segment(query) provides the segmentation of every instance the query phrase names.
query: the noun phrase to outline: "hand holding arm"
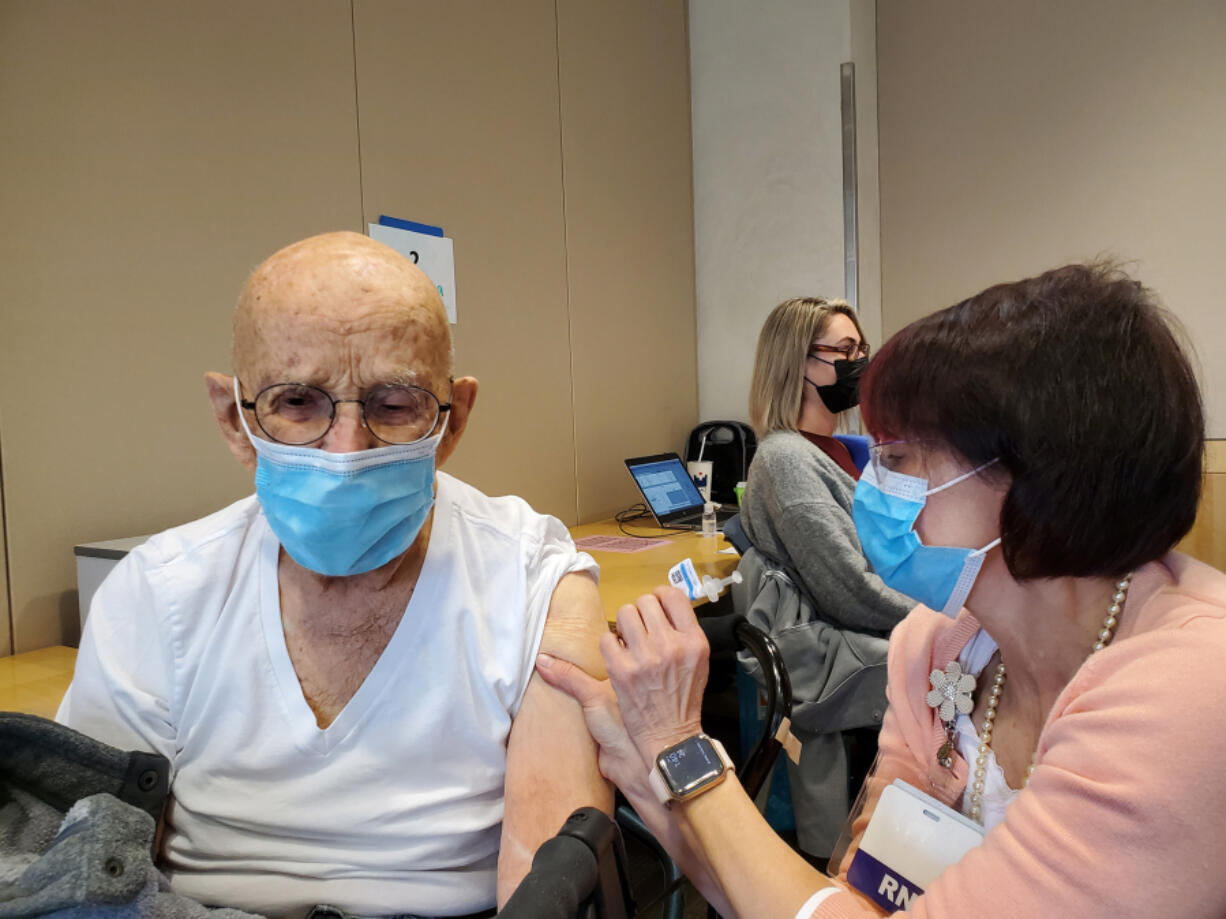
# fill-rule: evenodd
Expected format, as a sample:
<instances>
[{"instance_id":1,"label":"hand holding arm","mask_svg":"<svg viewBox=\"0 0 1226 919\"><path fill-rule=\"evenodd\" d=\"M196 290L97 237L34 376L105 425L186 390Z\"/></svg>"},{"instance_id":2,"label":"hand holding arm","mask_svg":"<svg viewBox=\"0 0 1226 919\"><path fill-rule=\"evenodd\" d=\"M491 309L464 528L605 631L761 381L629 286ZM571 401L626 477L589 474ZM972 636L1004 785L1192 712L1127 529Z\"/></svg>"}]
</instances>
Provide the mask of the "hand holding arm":
<instances>
[{"instance_id":1,"label":"hand holding arm","mask_svg":"<svg viewBox=\"0 0 1226 919\"><path fill-rule=\"evenodd\" d=\"M599 766L602 774L617 785L643 822L699 891L724 917L736 918L722 891L689 848L676 824L655 797L647 780L648 772L636 747L625 730L615 694L608 680L597 680L569 662L542 653L538 661L538 671L546 682L574 698L582 707L588 729L599 747Z\"/></svg>"},{"instance_id":2,"label":"hand holding arm","mask_svg":"<svg viewBox=\"0 0 1226 919\"><path fill-rule=\"evenodd\" d=\"M504 815L498 869L498 905L503 905L531 867L532 858L542 842L553 836L576 808L588 805L612 813L612 794L597 768L596 749L588 733L578 704L533 675L513 723L508 744ZM608 632L594 581L585 573L570 573L560 580L551 599L541 650L578 667L603 675L603 665L598 650L598 636Z\"/></svg>"},{"instance_id":3,"label":"hand holding arm","mask_svg":"<svg viewBox=\"0 0 1226 919\"><path fill-rule=\"evenodd\" d=\"M601 640L601 652L607 665L625 727L648 769L662 750L700 731L702 699L708 676L709 646L687 598L673 587L659 587L653 594L641 596L636 605L625 604L617 613L618 635L606 634Z\"/></svg>"},{"instance_id":4,"label":"hand holding arm","mask_svg":"<svg viewBox=\"0 0 1226 919\"><path fill-rule=\"evenodd\" d=\"M625 606L618 612L620 638L608 634L600 640L618 705L614 706L609 687L554 663L540 670L552 684L565 689L582 702L589 727L601 746L601 770L617 782L646 823L691 880L723 914L790 919L815 891L828 882L784 843L766 823L734 777L690 801L666 809L657 803L645 779L658 754L666 747L701 730L700 709L707 673L708 646L687 599L673 588L659 588L653 595L640 598L637 607Z\"/></svg>"},{"instance_id":5,"label":"hand holding arm","mask_svg":"<svg viewBox=\"0 0 1226 919\"><path fill-rule=\"evenodd\" d=\"M651 769L657 755L666 747L701 730L700 717L702 694L707 678L708 645L688 600L674 588L660 588L652 595L640 598L637 607L623 607L617 616L622 642L608 635L601 645L626 729L643 761L643 769ZM716 787L686 802L677 802L665 815L680 832L698 867L713 879L738 915L791 919L808 898L828 881L782 841L765 820L733 776Z\"/></svg>"}]
</instances>

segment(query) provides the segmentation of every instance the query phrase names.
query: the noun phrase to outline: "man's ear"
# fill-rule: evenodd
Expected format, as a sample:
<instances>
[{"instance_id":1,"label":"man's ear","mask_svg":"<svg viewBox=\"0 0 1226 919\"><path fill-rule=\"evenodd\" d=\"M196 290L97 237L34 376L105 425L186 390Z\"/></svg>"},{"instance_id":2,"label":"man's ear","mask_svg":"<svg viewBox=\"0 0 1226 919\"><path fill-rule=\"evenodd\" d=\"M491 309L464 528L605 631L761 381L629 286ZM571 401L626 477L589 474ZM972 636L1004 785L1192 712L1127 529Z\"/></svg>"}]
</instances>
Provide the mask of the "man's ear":
<instances>
[{"instance_id":1,"label":"man's ear","mask_svg":"<svg viewBox=\"0 0 1226 919\"><path fill-rule=\"evenodd\" d=\"M240 422L238 413L240 409L235 400L234 389L234 377L215 372L210 372L205 375L206 388L213 412L223 438L230 451L247 470L254 472L257 465L257 456Z\"/></svg>"},{"instance_id":2,"label":"man's ear","mask_svg":"<svg viewBox=\"0 0 1226 919\"><path fill-rule=\"evenodd\" d=\"M467 376L454 380L451 397L451 408L447 414L447 427L437 452L436 466L440 466L447 461L455 449L465 429L477 397L478 381L475 377Z\"/></svg>"}]
</instances>

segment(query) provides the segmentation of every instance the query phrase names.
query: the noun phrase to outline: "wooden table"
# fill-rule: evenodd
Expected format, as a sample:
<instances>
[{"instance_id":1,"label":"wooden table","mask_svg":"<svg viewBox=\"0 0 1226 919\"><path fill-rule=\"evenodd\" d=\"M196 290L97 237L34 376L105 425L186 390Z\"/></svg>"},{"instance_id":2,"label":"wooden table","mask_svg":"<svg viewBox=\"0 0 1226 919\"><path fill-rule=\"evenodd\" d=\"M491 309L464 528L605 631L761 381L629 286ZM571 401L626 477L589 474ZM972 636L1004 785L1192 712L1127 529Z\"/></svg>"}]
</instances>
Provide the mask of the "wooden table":
<instances>
[{"instance_id":1,"label":"wooden table","mask_svg":"<svg viewBox=\"0 0 1226 919\"><path fill-rule=\"evenodd\" d=\"M21 712L53 718L71 679L77 652L73 648L57 646L0 658L0 710Z\"/></svg>"},{"instance_id":2,"label":"wooden table","mask_svg":"<svg viewBox=\"0 0 1226 919\"><path fill-rule=\"evenodd\" d=\"M627 532L662 540L667 540L667 544L630 553L623 553L587 549L600 566L599 591L608 621L615 622L617 609L627 603L633 603L638 597L667 582L667 571L684 558L691 558L700 578L705 574L720 578L727 577L739 564L739 556L734 552L724 553L730 546L721 533L714 537L704 537L696 533L671 534L654 526L626 524ZM569 528L571 535L577 541L589 536L624 537L614 519Z\"/></svg>"},{"instance_id":3,"label":"wooden table","mask_svg":"<svg viewBox=\"0 0 1226 919\"><path fill-rule=\"evenodd\" d=\"M712 538L693 533L669 535L657 528L627 524L628 531L668 542L664 545L629 553L588 550L601 567L599 589L608 622L615 622L617 608L667 582L667 570L684 558L691 558L700 577L705 574L720 578L728 576L737 566L740 556L720 552L730 547L721 534ZM57 646L0 658L0 710L25 712L49 718L53 717L71 679L77 651L73 648ZM575 540L590 536L623 536L614 519L570 528Z\"/></svg>"}]
</instances>

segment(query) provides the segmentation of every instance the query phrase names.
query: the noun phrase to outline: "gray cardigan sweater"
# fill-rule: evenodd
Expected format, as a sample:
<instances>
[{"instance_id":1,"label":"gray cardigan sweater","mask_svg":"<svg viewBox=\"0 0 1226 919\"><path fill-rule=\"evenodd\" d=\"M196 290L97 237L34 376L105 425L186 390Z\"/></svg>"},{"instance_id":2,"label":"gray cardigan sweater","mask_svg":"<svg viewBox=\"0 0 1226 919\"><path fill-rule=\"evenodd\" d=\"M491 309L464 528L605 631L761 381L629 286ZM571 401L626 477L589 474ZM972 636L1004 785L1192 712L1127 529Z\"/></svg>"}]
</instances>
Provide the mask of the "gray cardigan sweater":
<instances>
[{"instance_id":1,"label":"gray cardigan sweater","mask_svg":"<svg viewBox=\"0 0 1226 919\"><path fill-rule=\"evenodd\" d=\"M825 620L845 629L886 635L917 603L888 587L872 570L861 549L852 518L852 505L855 483L835 461L797 432L776 430L762 439L752 462L740 512L743 528L754 547L784 569L811 601L816 612Z\"/></svg>"},{"instance_id":2,"label":"gray cardigan sweater","mask_svg":"<svg viewBox=\"0 0 1226 919\"><path fill-rule=\"evenodd\" d=\"M788 765L798 842L803 851L822 858L830 855L850 810L849 765L841 731L879 725L885 709L887 634L917 604L883 584L862 553L851 516L855 482L833 459L797 432L773 432L761 441L752 464L741 508L742 525L753 546L741 560L742 583L732 588L736 610L771 635L784 658L793 686L793 731L802 743L800 766ZM748 672L759 680L755 662L742 653L741 659Z\"/></svg>"}]
</instances>

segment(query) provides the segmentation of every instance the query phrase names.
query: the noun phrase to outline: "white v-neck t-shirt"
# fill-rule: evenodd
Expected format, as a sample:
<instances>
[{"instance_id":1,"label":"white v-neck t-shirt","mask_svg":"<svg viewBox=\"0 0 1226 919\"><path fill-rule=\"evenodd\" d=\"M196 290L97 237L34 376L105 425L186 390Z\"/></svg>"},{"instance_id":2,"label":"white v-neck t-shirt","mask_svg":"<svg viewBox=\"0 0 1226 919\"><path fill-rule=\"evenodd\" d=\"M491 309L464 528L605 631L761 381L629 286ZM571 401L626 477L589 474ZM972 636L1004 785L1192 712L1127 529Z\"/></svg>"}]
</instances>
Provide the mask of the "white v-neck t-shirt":
<instances>
[{"instance_id":1,"label":"white v-neck t-shirt","mask_svg":"<svg viewBox=\"0 0 1226 919\"><path fill-rule=\"evenodd\" d=\"M171 761L171 796L160 864L176 891L210 905L233 906L269 915L298 915L314 904L329 903L360 915L455 915L493 906L509 732L533 669L552 593L564 574L598 571L594 560L576 550L564 525L514 497L491 498L440 472L433 529L417 587L388 645L354 696L329 726L321 730L300 689L282 630L277 575L279 547L254 495L200 520L153 537L125 557L95 593L72 682L56 718L114 747L159 752Z\"/></svg>"}]
</instances>

